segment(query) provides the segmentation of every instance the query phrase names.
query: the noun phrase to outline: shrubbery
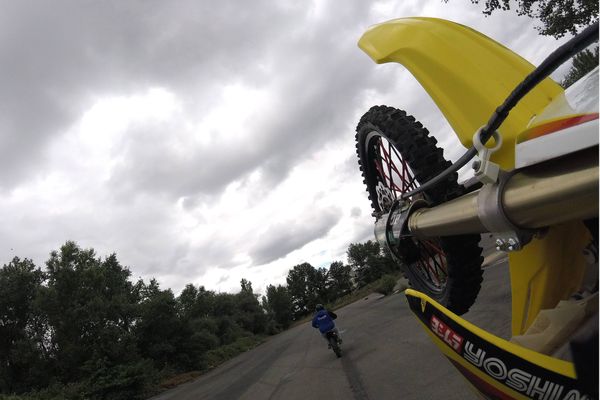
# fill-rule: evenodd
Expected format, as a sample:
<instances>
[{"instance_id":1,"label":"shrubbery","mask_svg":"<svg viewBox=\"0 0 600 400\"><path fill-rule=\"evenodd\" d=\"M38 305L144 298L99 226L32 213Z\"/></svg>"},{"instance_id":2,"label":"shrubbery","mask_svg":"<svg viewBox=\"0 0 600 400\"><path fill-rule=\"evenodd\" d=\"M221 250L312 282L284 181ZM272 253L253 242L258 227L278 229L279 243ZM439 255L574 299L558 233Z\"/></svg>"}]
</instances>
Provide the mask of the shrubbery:
<instances>
[{"instance_id":1,"label":"shrubbery","mask_svg":"<svg viewBox=\"0 0 600 400\"><path fill-rule=\"evenodd\" d=\"M316 268L305 262L289 270L287 285L269 285L260 303L249 281L242 279L239 293L218 293L188 284L177 298L170 289L162 290L157 280L131 282L129 269L120 265L115 254L102 259L91 249L81 249L75 242L67 242L57 251L52 252L44 270L37 268L31 260L15 258L0 269L0 399L23 400L87 399L118 400L147 398L158 389L158 383L179 374L210 369L228 359L261 343L266 336L288 329L291 323L311 314L316 303L328 304L349 296L358 281L364 289L382 275L396 268L376 243L352 244L349 249L350 266L334 261L329 269Z\"/></svg>"},{"instance_id":2,"label":"shrubbery","mask_svg":"<svg viewBox=\"0 0 600 400\"><path fill-rule=\"evenodd\" d=\"M382 294L386 296L392 293L397 282L397 278L391 275L386 275L381 278L379 285L376 287L375 291Z\"/></svg>"},{"instance_id":3,"label":"shrubbery","mask_svg":"<svg viewBox=\"0 0 600 400\"><path fill-rule=\"evenodd\" d=\"M0 387L0 394L22 395L23 399L91 399L118 400L147 398L156 388L158 381L163 377L187 371L205 369L258 342L253 335L264 335L267 317L249 283L243 279L241 292L234 294L219 294L189 285L178 298L169 290L162 290L156 280L129 282L130 271L119 264L115 255L102 259L96 256L93 250L82 250L74 242L67 242L59 251L52 253L45 270L38 269L30 260L16 258L0 269Z\"/></svg>"}]
</instances>

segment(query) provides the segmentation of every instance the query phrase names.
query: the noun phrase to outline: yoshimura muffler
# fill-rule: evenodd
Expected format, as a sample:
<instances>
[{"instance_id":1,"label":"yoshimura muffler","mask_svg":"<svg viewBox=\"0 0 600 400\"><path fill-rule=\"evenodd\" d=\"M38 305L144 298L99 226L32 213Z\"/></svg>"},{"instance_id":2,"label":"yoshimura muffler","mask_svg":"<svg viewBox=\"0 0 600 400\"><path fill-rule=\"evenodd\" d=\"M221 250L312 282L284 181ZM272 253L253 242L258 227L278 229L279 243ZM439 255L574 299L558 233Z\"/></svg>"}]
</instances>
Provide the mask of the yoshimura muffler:
<instances>
[{"instance_id":1,"label":"yoshimura muffler","mask_svg":"<svg viewBox=\"0 0 600 400\"><path fill-rule=\"evenodd\" d=\"M454 235L495 231L493 227L507 220L519 229L533 230L572 220L582 220L598 216L599 187L598 182L598 148L595 147L551 162L532 166L518 171L506 179L494 196L486 187L453 200L431 208L420 208L402 211L404 215L397 215L389 218L389 214L383 215L375 225L375 235L380 243L385 243L385 231L390 242L396 240L401 233L424 237L450 236Z\"/></svg>"}]
</instances>

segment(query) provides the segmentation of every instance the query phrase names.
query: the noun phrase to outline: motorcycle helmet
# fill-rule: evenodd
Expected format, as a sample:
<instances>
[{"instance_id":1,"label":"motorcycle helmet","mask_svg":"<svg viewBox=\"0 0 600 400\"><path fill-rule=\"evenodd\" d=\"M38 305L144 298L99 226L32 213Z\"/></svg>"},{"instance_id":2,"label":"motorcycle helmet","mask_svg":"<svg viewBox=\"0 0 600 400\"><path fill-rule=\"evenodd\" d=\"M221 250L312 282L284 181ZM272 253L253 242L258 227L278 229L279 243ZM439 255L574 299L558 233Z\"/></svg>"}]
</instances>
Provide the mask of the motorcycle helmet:
<instances>
[{"instance_id":1,"label":"motorcycle helmet","mask_svg":"<svg viewBox=\"0 0 600 400\"><path fill-rule=\"evenodd\" d=\"M324 306L321 304L317 304L315 308L317 312L324 309Z\"/></svg>"}]
</instances>

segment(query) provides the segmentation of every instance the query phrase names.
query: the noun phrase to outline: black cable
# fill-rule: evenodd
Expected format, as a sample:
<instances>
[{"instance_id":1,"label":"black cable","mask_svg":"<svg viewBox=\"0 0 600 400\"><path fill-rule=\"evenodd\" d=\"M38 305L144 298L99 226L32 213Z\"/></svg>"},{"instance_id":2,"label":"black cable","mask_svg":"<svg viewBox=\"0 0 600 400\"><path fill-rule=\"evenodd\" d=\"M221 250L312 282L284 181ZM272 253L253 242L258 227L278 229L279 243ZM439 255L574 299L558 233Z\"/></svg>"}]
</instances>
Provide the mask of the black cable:
<instances>
[{"instance_id":1,"label":"black cable","mask_svg":"<svg viewBox=\"0 0 600 400\"><path fill-rule=\"evenodd\" d=\"M553 52L513 90L501 106L497 108L481 131L480 136L482 144L485 144L507 117L511 109L515 107L518 102L538 84L553 72L561 65L576 54L587 47L598 39L599 24L596 22L585 29ZM401 196L404 199L428 189L443 180L449 175L457 171L465 165L477 154L477 150L473 146L462 155L458 160L445 170L416 189Z\"/></svg>"}]
</instances>

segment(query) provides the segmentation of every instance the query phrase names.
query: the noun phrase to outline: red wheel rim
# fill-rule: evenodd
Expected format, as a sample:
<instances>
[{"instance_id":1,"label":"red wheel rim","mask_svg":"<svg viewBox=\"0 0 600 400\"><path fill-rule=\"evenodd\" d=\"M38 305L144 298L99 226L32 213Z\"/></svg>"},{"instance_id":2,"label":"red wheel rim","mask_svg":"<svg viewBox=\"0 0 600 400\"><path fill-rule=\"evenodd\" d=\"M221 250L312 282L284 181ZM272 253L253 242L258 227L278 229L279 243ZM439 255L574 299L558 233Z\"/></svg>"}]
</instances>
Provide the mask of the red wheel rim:
<instances>
[{"instance_id":1,"label":"red wheel rim","mask_svg":"<svg viewBox=\"0 0 600 400\"><path fill-rule=\"evenodd\" d=\"M378 135L374 147L374 155L373 159L379 179L385 186L391 190L395 199L400 198L403 194L418 188L419 185L414 174L406 161L391 143ZM437 240L424 240L414 238L414 242L419 252L419 256L417 260L414 264L417 268L425 283L434 291L439 291L444 288L447 280L447 262L445 253Z\"/></svg>"},{"instance_id":2,"label":"red wheel rim","mask_svg":"<svg viewBox=\"0 0 600 400\"><path fill-rule=\"evenodd\" d=\"M375 166L380 177L385 186L392 190L396 198L409 191L417 188L418 184L412 172L404 159L390 142L385 141L380 136L375 145L375 151L376 157L374 158Z\"/></svg>"}]
</instances>

